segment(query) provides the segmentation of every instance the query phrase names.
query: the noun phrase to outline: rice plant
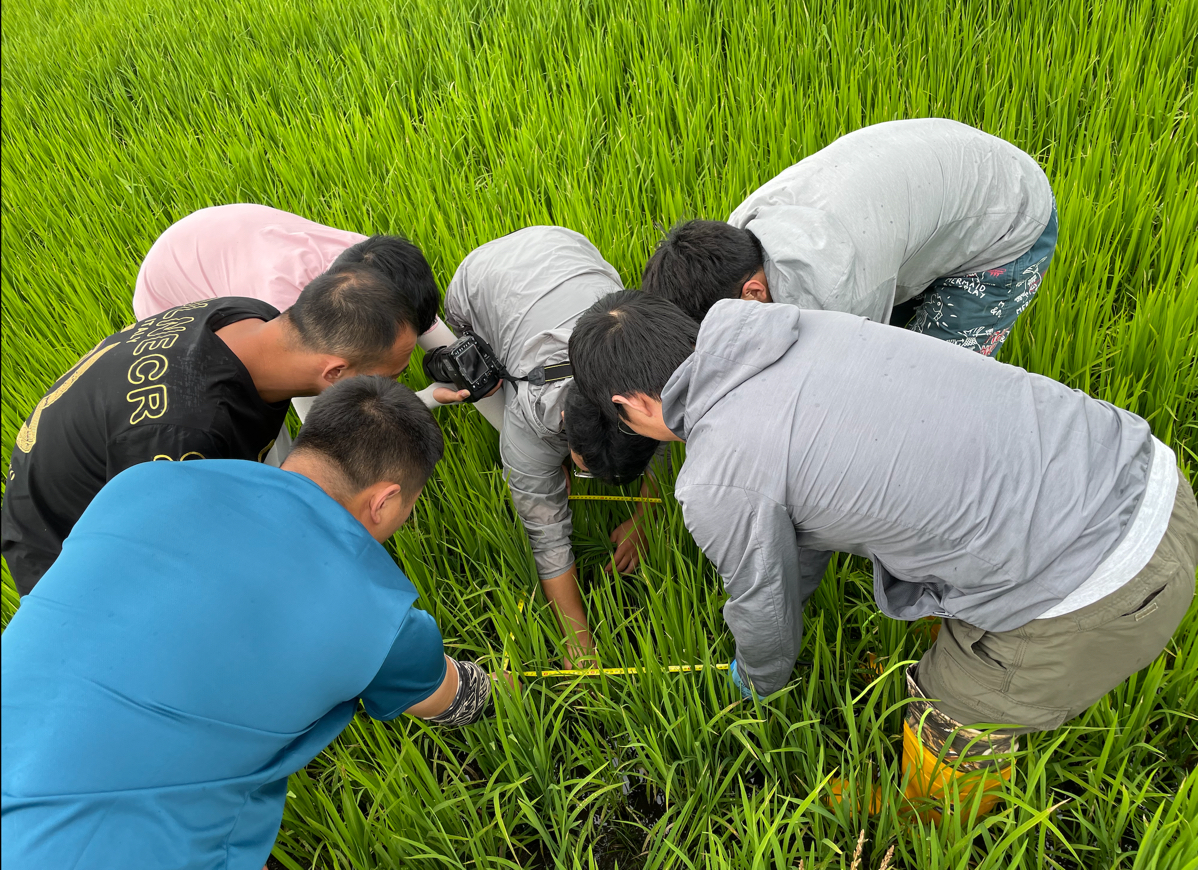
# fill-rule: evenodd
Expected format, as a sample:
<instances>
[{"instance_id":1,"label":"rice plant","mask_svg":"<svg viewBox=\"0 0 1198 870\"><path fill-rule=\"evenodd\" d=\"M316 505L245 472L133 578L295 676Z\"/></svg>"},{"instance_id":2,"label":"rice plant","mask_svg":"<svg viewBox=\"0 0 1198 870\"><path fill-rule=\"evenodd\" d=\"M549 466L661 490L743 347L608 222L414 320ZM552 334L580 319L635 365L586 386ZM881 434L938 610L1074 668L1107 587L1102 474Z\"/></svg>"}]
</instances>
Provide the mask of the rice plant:
<instances>
[{"instance_id":1,"label":"rice plant","mask_svg":"<svg viewBox=\"0 0 1198 870\"><path fill-rule=\"evenodd\" d=\"M1142 414L1177 452L1191 480L1198 464L1198 135L1194 97L1198 4L1190 2L938 4L689 2L344 0L32 0L3 6L3 159L0 177L4 349L1 433L6 464L19 425L51 382L98 339L131 321L130 300L140 257L169 223L207 204L255 200L349 230L406 233L425 249L443 286L472 247L528 224L561 223L588 235L632 286L662 229L682 217L723 217L757 184L840 135L878 120L935 115L956 118L1008 139L1042 160L1058 198L1061 240L1042 291L1001 352L1005 359ZM742 703L720 670L734 648L720 616L721 582L686 533L667 481L641 568L626 577L609 576L607 532L632 509L624 503L577 501L575 541L602 665L639 671L638 676L524 677L520 694L501 695L495 720L450 733L407 720L379 724L362 716L306 770L295 775L272 863L285 868L464 867L664 868L875 867L932 868L1198 868L1198 610L1192 610L1165 654L1066 727L1025 741L1002 810L982 819L964 811L933 827L903 815L898 792L903 662L917 658L929 642L920 629L877 614L866 565L841 557L808 608L805 646L791 686L764 702ZM554 667L564 651L499 471L495 434L473 410L442 409L447 456L392 550L442 627L450 653L528 672ZM830 777L846 777L855 796L880 788L881 813L866 818L857 799L828 803ZM4 569L3 623L19 603ZM870 652L883 662L883 674L862 667ZM668 664L704 665L700 671L669 673ZM578 481L577 493L614 492ZM406 380L421 387L418 360Z\"/></svg>"}]
</instances>

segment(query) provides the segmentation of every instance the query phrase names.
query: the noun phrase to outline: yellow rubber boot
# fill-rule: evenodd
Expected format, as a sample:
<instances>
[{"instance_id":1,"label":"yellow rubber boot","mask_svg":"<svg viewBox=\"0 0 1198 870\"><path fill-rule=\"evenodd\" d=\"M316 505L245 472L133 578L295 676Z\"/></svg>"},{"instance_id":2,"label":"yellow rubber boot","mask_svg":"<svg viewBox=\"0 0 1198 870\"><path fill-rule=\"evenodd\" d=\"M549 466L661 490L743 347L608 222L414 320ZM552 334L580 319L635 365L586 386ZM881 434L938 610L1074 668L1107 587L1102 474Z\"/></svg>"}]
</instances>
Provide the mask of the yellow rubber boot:
<instances>
[{"instance_id":1,"label":"yellow rubber boot","mask_svg":"<svg viewBox=\"0 0 1198 870\"><path fill-rule=\"evenodd\" d=\"M831 797L825 800L826 805L832 806L840 804L844 799L845 782L840 778L835 778L830 781L829 786ZM881 812L881 793L876 782L871 787L867 795L868 807L865 811L869 816L876 815ZM858 797L857 807L858 811L862 811L862 800Z\"/></svg>"},{"instance_id":2,"label":"yellow rubber boot","mask_svg":"<svg viewBox=\"0 0 1198 870\"><path fill-rule=\"evenodd\" d=\"M1011 734L982 732L963 726L919 696L923 694L915 682L912 667L908 671L908 688L913 700L908 708L903 727L903 768L906 779L905 796L913 802L938 801L954 794L962 807L971 806L976 794L980 790L978 817L990 813L1001 799L1001 787L1012 778L1012 765L1001 757L1018 749L1018 739ZM939 821L941 814L939 808L918 811L920 818L926 821Z\"/></svg>"},{"instance_id":3,"label":"yellow rubber boot","mask_svg":"<svg viewBox=\"0 0 1198 870\"><path fill-rule=\"evenodd\" d=\"M917 804L923 799L942 800L946 794L953 795L953 781L957 780L956 793L963 807L971 805L974 795L980 788L984 793L979 802L978 816L990 814L1002 796L998 792L1004 782L1010 780L1012 769L1010 764L975 770L967 761L954 768L955 757L948 753L944 763L938 760L938 752L930 750L922 744L910 725L904 721L903 732L903 769L906 776L905 797ZM940 809L918 811L920 818L926 821L940 821Z\"/></svg>"}]
</instances>

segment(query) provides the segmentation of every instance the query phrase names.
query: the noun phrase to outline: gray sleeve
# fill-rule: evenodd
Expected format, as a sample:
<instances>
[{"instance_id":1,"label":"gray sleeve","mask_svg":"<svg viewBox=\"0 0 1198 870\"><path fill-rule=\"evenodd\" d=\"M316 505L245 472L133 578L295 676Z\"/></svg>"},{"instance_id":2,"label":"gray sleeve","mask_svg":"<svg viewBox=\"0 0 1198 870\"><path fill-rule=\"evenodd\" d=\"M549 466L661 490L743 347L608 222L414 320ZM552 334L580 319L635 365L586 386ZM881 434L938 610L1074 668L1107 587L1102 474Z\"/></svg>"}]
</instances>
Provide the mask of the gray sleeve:
<instances>
[{"instance_id":1,"label":"gray sleeve","mask_svg":"<svg viewBox=\"0 0 1198 870\"><path fill-rule=\"evenodd\" d=\"M725 486L691 485L676 492L689 530L707 557L716 565L730 597L722 613L736 640L736 659L739 672L750 681L760 695L770 695L788 684L803 640L802 603L819 582L828 554L821 561L798 547L795 530L785 506L746 490ZM818 575L804 578L818 568Z\"/></svg>"},{"instance_id":2,"label":"gray sleeve","mask_svg":"<svg viewBox=\"0 0 1198 870\"><path fill-rule=\"evenodd\" d=\"M514 506L527 532L540 580L563 574L574 562L570 539L572 531L572 516L569 506L565 473L561 466L569 451L563 435L558 445L539 436L521 413L513 413L510 404L500 439L500 453Z\"/></svg>"},{"instance_id":3,"label":"gray sleeve","mask_svg":"<svg viewBox=\"0 0 1198 870\"><path fill-rule=\"evenodd\" d=\"M469 308L468 275L468 263L464 261L455 273L447 288L444 302L445 316L445 322L456 336L460 336L466 328L472 328L471 315Z\"/></svg>"}]
</instances>

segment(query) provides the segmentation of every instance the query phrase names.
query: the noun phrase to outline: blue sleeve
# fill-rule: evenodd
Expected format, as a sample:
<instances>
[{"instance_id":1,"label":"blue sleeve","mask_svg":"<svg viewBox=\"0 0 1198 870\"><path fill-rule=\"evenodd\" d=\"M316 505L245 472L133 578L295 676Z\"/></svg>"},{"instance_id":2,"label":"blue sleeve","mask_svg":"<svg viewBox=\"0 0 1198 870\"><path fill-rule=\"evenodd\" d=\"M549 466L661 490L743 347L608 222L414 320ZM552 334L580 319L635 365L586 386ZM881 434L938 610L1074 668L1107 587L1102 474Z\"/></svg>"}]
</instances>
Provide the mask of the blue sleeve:
<instances>
[{"instance_id":1,"label":"blue sleeve","mask_svg":"<svg viewBox=\"0 0 1198 870\"><path fill-rule=\"evenodd\" d=\"M361 695L367 713L374 719L389 720L398 716L411 706L429 697L441 684L445 677L446 667L442 638L439 629L431 615L412 607L379 671Z\"/></svg>"}]
</instances>

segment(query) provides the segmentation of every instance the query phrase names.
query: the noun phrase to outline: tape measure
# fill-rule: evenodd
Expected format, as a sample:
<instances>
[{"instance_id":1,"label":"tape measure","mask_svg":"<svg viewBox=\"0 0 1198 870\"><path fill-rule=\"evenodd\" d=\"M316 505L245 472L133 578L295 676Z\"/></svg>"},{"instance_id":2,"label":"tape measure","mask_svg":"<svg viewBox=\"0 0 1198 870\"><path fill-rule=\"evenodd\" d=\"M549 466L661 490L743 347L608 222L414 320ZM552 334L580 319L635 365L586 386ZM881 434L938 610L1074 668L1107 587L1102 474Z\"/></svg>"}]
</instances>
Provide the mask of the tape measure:
<instances>
[{"instance_id":1,"label":"tape measure","mask_svg":"<svg viewBox=\"0 0 1198 870\"><path fill-rule=\"evenodd\" d=\"M634 668L593 668L589 669L569 669L530 671L520 672L520 676L527 678L534 677L554 677L636 675L643 673L642 669ZM698 672L704 670L704 665L667 665L664 670L671 673ZM509 660L505 644L505 649L500 670L507 671ZM712 666L717 670L729 670L729 664L719 664ZM524 599L518 601L518 612L522 615L524 608ZM509 633L509 641L514 640L514 635Z\"/></svg>"},{"instance_id":2,"label":"tape measure","mask_svg":"<svg viewBox=\"0 0 1198 870\"><path fill-rule=\"evenodd\" d=\"M573 500L609 501L624 502L640 502L658 504L663 503L661 498L635 496L590 495L569 495L568 499Z\"/></svg>"},{"instance_id":3,"label":"tape measure","mask_svg":"<svg viewBox=\"0 0 1198 870\"><path fill-rule=\"evenodd\" d=\"M521 672L521 676L526 678L535 677L579 677L609 675L637 675L645 673L648 669L632 668L594 668L592 669L577 669L530 671ZM662 669L671 673L698 672L703 670L705 665L667 665ZM729 664L718 664L711 666L717 670L729 670Z\"/></svg>"}]
</instances>

